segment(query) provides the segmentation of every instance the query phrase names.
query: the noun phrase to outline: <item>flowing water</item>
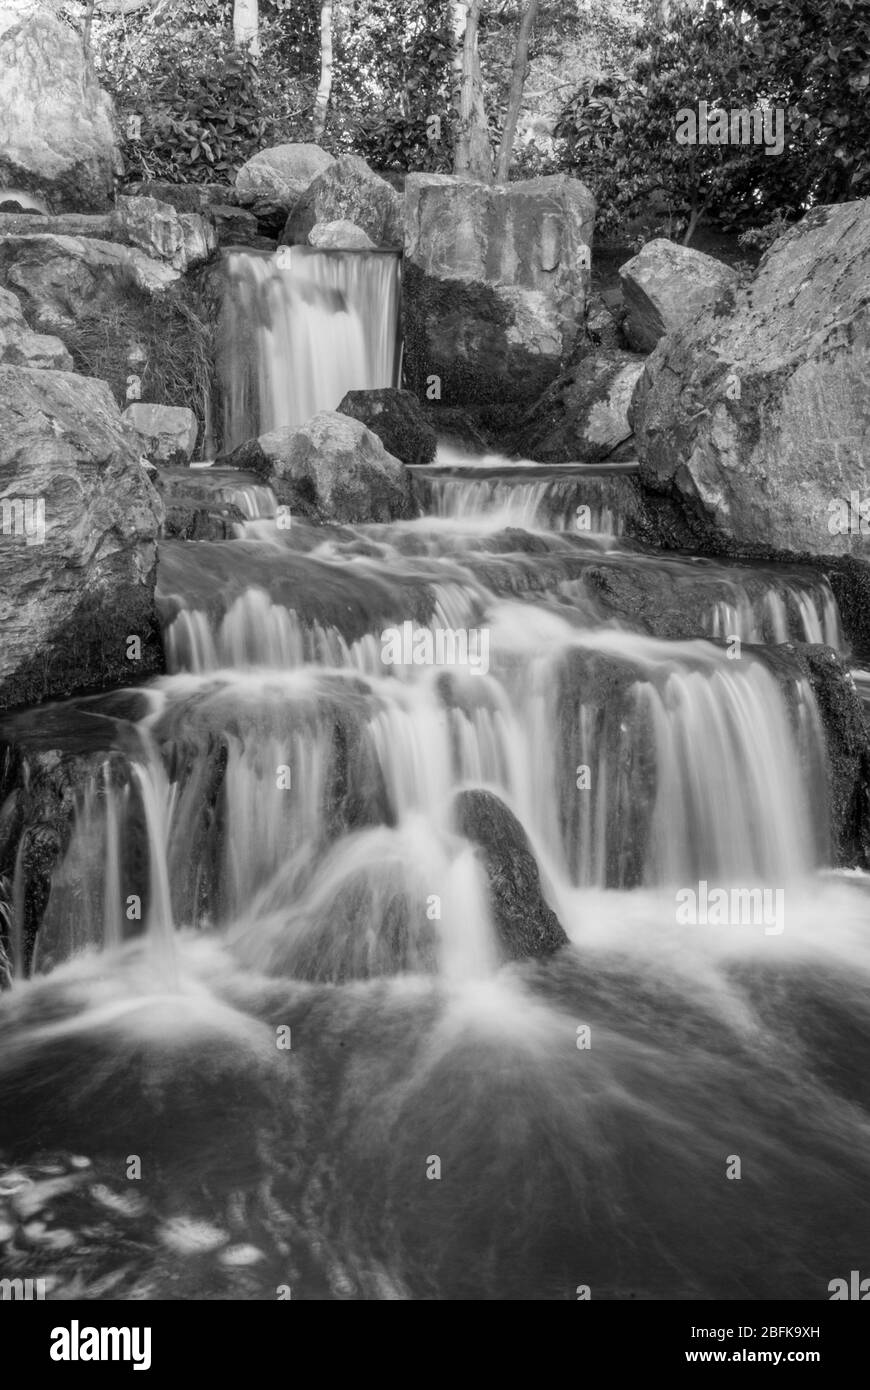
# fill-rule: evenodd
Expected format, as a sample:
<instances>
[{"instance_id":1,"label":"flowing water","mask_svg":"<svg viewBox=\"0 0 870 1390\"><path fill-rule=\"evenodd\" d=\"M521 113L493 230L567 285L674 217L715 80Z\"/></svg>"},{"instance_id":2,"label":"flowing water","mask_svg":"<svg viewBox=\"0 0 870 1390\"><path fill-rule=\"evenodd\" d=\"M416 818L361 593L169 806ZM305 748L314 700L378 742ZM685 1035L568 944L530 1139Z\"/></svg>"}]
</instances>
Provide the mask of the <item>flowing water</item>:
<instances>
[{"instance_id":1,"label":"flowing water","mask_svg":"<svg viewBox=\"0 0 870 1390\"><path fill-rule=\"evenodd\" d=\"M220 361L222 433L223 449L228 452L250 438L283 427L297 427L321 410L335 410L348 390L398 385L400 350L397 325L401 265L397 255L379 252L351 254L288 246L277 255L235 250L226 257L227 288L224 302Z\"/></svg>"},{"instance_id":2,"label":"flowing water","mask_svg":"<svg viewBox=\"0 0 870 1390\"><path fill-rule=\"evenodd\" d=\"M16 982L0 999L0 1273L49 1277L52 1298L573 1299L587 1285L593 1298L828 1298L828 1282L862 1266L870 1236L867 1045L870 1034L870 880L832 871L823 726L809 684L766 661L763 645L801 639L843 646L835 600L826 582L800 570L740 569L650 553L621 540L620 487L580 473L573 482L461 477L433 483L429 509L413 522L339 528L275 527L273 497L249 488L238 540L162 545L158 590L170 673L139 692L71 702L18 722L33 768L64 732L83 764L71 834L32 953L22 930L11 937ZM496 795L528 837L541 883L503 855L497 892L457 812L469 790ZM702 887L767 892L783 911L751 922L681 921L676 896ZM499 909L505 881L530 915L550 906L570 940L548 956L518 960ZM23 850L16 861L13 903L32 892Z\"/></svg>"}]
</instances>

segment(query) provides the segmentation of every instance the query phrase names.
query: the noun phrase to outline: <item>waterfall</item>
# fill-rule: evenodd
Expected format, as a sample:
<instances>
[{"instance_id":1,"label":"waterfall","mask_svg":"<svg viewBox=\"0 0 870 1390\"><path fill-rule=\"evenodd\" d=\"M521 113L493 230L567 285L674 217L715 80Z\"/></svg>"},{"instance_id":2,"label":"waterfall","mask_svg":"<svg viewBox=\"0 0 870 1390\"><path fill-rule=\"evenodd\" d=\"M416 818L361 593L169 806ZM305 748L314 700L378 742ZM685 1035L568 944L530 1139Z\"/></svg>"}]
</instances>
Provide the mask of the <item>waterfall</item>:
<instances>
[{"instance_id":1,"label":"waterfall","mask_svg":"<svg viewBox=\"0 0 870 1390\"><path fill-rule=\"evenodd\" d=\"M828 746L827 708L789 642L824 642L847 656L835 593L817 569L656 553L625 538L636 497L626 471L575 468L538 477L530 464L441 452L423 474L431 504L418 518L374 525L276 528L274 493L228 468L218 484L243 514L234 540L160 543L157 593L167 671L138 690L77 699L3 721L20 766L0 803L1 933L15 979L0 995L0 1244L10 1279L29 1268L39 1243L52 1254L53 1297L274 1299L276 1287L310 1299L573 1299L580 1280L600 1299L821 1299L832 1276L858 1268L870 1241L869 1103L862 1043L870 1034L870 876L833 871L835 818L853 749ZM288 257L231 252L224 312L223 402L226 445L336 405L347 389L396 381L397 259L294 248ZM38 1185L48 1162L51 1221L20 1216ZM145 1155L143 1196L124 1177L123 1156ZM745 1156L745 1179L729 1197L724 1163ZM870 674L855 681L870 703Z\"/></svg>"},{"instance_id":2,"label":"waterfall","mask_svg":"<svg viewBox=\"0 0 870 1390\"><path fill-rule=\"evenodd\" d=\"M399 366L398 312L400 289L400 260L391 253L326 251L305 247L286 247L273 254L233 250L226 255L226 289L220 327L219 367L222 447L227 453L251 437L279 428L298 427L318 411L335 409L347 391L396 385Z\"/></svg>"}]
</instances>

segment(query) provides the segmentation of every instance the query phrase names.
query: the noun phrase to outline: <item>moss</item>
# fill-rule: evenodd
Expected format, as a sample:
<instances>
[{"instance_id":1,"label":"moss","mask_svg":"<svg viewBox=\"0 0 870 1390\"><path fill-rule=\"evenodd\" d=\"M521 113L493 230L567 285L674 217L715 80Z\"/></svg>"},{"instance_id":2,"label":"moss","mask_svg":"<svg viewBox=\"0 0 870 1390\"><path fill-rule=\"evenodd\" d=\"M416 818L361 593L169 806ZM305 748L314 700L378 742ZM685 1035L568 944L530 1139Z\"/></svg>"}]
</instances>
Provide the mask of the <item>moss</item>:
<instances>
[{"instance_id":1,"label":"moss","mask_svg":"<svg viewBox=\"0 0 870 1390\"><path fill-rule=\"evenodd\" d=\"M37 703L49 697L62 697L84 692L136 683L165 670L161 633L153 601L153 582L114 587L97 594L88 593L60 629L53 634L51 642L0 685L0 710ZM126 656L128 635L140 637L142 652L140 661L129 661Z\"/></svg>"},{"instance_id":2,"label":"moss","mask_svg":"<svg viewBox=\"0 0 870 1390\"><path fill-rule=\"evenodd\" d=\"M407 384L423 401L427 401L427 378L435 374L441 381L441 400L445 405L500 406L532 402L544 391L558 371L558 360L522 350L507 340L513 322L509 307L487 283L433 279L415 265L406 262L403 274L404 371Z\"/></svg>"},{"instance_id":3,"label":"moss","mask_svg":"<svg viewBox=\"0 0 870 1390\"><path fill-rule=\"evenodd\" d=\"M192 408L199 422L198 445L204 443L210 403L215 394L215 318L208 281L193 276L158 295L148 294L131 280L113 282L111 297L98 299L76 318L75 325L55 330L73 356L75 371L107 381L120 408L127 404L127 377L133 373L140 377L141 399L159 404ZM130 363L129 355L135 347L144 351L143 364Z\"/></svg>"}]
</instances>

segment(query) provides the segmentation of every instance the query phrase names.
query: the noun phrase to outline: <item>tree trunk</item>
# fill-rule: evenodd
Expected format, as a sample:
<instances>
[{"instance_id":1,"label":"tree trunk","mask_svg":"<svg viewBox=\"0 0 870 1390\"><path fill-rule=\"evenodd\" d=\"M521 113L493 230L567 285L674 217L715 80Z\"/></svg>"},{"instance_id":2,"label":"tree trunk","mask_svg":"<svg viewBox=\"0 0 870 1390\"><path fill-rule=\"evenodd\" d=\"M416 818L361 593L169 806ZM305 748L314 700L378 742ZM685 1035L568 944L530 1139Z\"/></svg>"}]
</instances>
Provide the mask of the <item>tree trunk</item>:
<instances>
[{"instance_id":1,"label":"tree trunk","mask_svg":"<svg viewBox=\"0 0 870 1390\"><path fill-rule=\"evenodd\" d=\"M460 114L454 158L454 171L456 175L492 182L492 157L487 128L478 42L478 34L481 0L463 0L462 7L466 12L461 59Z\"/></svg>"},{"instance_id":2,"label":"tree trunk","mask_svg":"<svg viewBox=\"0 0 870 1390\"><path fill-rule=\"evenodd\" d=\"M536 21L539 7L539 0L529 0L522 16L516 46L507 111L496 166L496 182L507 183L512 159L514 142L528 69L528 56L531 32Z\"/></svg>"},{"instance_id":3,"label":"tree trunk","mask_svg":"<svg viewBox=\"0 0 870 1390\"><path fill-rule=\"evenodd\" d=\"M321 140L324 134L333 78L333 20L334 0L323 0L321 7L320 30L320 46L321 66L320 79L315 101L313 122L315 140Z\"/></svg>"},{"instance_id":4,"label":"tree trunk","mask_svg":"<svg viewBox=\"0 0 870 1390\"><path fill-rule=\"evenodd\" d=\"M258 0L234 0L233 13L233 28L234 42L237 49L247 45L252 56L257 57L260 51L259 36L259 15Z\"/></svg>"}]
</instances>

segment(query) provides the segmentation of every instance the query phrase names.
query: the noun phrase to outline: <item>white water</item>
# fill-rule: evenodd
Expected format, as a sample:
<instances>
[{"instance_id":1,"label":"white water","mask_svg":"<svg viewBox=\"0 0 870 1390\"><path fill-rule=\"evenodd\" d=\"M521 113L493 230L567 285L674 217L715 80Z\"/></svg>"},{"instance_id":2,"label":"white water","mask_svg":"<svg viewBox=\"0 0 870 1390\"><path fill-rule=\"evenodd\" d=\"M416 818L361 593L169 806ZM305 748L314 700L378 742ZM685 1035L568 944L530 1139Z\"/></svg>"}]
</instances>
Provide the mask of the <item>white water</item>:
<instances>
[{"instance_id":1,"label":"white water","mask_svg":"<svg viewBox=\"0 0 870 1390\"><path fill-rule=\"evenodd\" d=\"M299 426L320 410L335 410L347 391L396 385L399 365L399 344L396 328L400 290L400 263L395 255L319 251L295 246L273 254L233 251L226 258L227 289L224 307L220 364L222 411L222 445L225 453L257 435L279 428Z\"/></svg>"}]
</instances>

